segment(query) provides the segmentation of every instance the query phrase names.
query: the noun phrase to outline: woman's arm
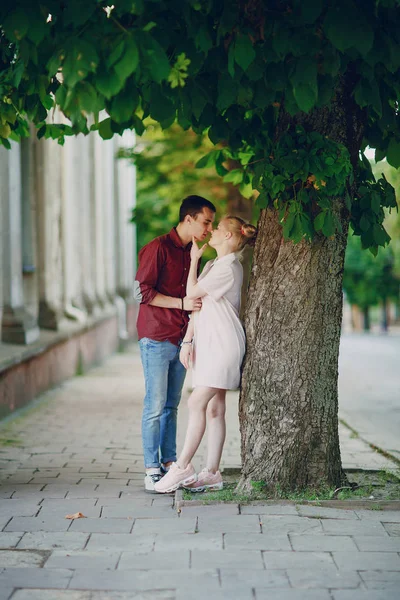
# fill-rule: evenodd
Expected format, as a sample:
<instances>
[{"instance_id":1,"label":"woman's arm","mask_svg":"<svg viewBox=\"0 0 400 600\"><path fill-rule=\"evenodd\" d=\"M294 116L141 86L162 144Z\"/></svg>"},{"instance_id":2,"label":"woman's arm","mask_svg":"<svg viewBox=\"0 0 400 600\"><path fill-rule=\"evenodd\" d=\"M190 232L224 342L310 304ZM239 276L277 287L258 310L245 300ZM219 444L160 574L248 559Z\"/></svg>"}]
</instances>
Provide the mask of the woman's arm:
<instances>
[{"instance_id":1,"label":"woman's arm","mask_svg":"<svg viewBox=\"0 0 400 600\"><path fill-rule=\"evenodd\" d=\"M193 237L191 252L191 262L188 276L186 292L187 293L187 297L193 299L197 298L201 298L206 295L206 293L197 282L198 263L207 245L208 244L204 244L201 248L198 247L196 242Z\"/></svg>"},{"instance_id":2,"label":"woman's arm","mask_svg":"<svg viewBox=\"0 0 400 600\"><path fill-rule=\"evenodd\" d=\"M194 320L192 317L189 322L186 334L182 343L179 357L180 361L187 370L191 365L192 356L193 350L192 342L194 331Z\"/></svg>"}]
</instances>

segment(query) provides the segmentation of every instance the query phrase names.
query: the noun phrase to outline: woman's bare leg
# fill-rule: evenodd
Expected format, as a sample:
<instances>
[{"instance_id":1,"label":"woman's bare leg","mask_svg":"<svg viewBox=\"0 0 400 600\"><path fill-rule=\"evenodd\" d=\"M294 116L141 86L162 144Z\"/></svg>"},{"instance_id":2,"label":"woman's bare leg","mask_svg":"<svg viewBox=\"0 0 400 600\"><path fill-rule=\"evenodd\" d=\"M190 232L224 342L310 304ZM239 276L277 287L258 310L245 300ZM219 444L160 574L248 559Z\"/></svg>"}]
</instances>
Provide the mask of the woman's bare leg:
<instances>
[{"instance_id":1,"label":"woman's bare leg","mask_svg":"<svg viewBox=\"0 0 400 600\"><path fill-rule=\"evenodd\" d=\"M209 470L214 473L218 471L221 459L226 433L225 415L226 407L225 402L226 390L218 390L209 403L208 403L206 415L207 421L208 437L207 460L206 465Z\"/></svg>"},{"instance_id":2,"label":"woman's bare leg","mask_svg":"<svg viewBox=\"0 0 400 600\"><path fill-rule=\"evenodd\" d=\"M210 401L215 395L218 390L214 388L206 387L196 387L193 391L188 400L189 415L187 428L184 445L181 453L177 461L178 466L182 469L186 468L188 464L192 459L201 442L206 426L206 414L207 406Z\"/></svg>"}]
</instances>

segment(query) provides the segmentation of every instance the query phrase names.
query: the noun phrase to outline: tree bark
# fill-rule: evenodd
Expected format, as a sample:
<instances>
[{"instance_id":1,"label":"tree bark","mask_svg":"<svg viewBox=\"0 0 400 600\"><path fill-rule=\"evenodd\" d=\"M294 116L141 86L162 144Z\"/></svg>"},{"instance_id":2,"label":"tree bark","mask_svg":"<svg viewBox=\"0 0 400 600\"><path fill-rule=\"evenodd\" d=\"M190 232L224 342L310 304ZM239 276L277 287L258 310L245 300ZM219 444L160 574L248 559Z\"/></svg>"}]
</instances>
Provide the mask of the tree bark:
<instances>
[{"instance_id":1,"label":"tree bark","mask_svg":"<svg viewBox=\"0 0 400 600\"><path fill-rule=\"evenodd\" d=\"M338 435L338 403L337 394L338 358L342 311L342 278L347 231L331 240L322 237L312 244L302 242L296 245L283 241L281 228L276 212L268 209L261 214L245 321L247 340L247 354L243 375L239 410L242 441L242 476L240 488L251 489L251 481L264 481L269 485L289 489L326 485L338 486L343 478Z\"/></svg>"},{"instance_id":2,"label":"tree bark","mask_svg":"<svg viewBox=\"0 0 400 600\"><path fill-rule=\"evenodd\" d=\"M247 349L244 364L239 409L241 435L242 474L238 489L251 490L253 481L263 481L272 489L279 487L284 490L303 489L308 487L339 486L343 480L338 433L338 360L343 304L342 283L349 217L341 199L332 199L333 209L341 221L343 232L329 239L319 235L311 242L284 242L277 212L271 209L262 210L260 216L245 318ZM292 117L286 113L283 105L277 126L276 139L291 125L299 122L309 131L316 131L347 146L354 169L358 161L366 116L354 102L353 93L357 78L349 71L336 90L330 106Z\"/></svg>"}]
</instances>

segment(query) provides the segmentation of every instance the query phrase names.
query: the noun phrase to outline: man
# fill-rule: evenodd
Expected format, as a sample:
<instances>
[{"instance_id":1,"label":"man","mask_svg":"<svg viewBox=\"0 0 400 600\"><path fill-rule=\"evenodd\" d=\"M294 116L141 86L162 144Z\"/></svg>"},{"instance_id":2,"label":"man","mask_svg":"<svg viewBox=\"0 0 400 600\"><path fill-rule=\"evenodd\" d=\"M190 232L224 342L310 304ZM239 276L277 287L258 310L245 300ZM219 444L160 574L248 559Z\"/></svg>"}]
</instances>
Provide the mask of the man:
<instances>
[{"instance_id":1,"label":"man","mask_svg":"<svg viewBox=\"0 0 400 600\"><path fill-rule=\"evenodd\" d=\"M202 242L212 230L216 210L214 205L203 197L193 195L184 199L180 207L179 224L168 233L155 239L146 245L139 253L139 264L135 284L135 294L140 303L137 326L146 390L142 422L142 439L146 474L145 479L145 491L154 492L154 485L168 469L172 462L176 460L176 442L177 412L186 371L179 359L180 343L185 335L189 319L188 312L200 310L202 300L186 298L186 286L190 262L190 253L192 237Z\"/></svg>"}]
</instances>

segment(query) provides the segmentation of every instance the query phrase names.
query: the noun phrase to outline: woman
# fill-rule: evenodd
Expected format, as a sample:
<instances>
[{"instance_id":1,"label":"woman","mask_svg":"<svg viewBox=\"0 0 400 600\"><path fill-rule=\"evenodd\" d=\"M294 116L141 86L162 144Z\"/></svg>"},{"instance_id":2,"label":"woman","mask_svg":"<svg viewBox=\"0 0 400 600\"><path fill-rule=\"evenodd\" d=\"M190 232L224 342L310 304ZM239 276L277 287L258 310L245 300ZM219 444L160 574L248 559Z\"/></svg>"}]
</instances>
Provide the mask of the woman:
<instances>
[{"instance_id":1,"label":"woman","mask_svg":"<svg viewBox=\"0 0 400 600\"><path fill-rule=\"evenodd\" d=\"M187 284L187 297L192 298L202 298L202 309L192 316L180 352L180 360L185 367L193 366L193 391L188 400L189 417L187 431L183 449L177 461L172 464L168 472L154 487L158 493L170 493L182 485L193 491L222 489L223 485L219 467L225 436L225 398L227 389L236 389L240 382L240 369L245 350L245 337L239 314L243 269L236 255L247 243L254 243L257 231L254 226L237 217L226 216L219 224L217 229L212 232L209 245L217 251L217 258L207 263L201 275L197 280L198 264L207 244L200 249L194 241L191 251L191 262ZM205 432L206 420L208 425L208 444L207 465L197 477L191 462Z\"/></svg>"}]
</instances>

